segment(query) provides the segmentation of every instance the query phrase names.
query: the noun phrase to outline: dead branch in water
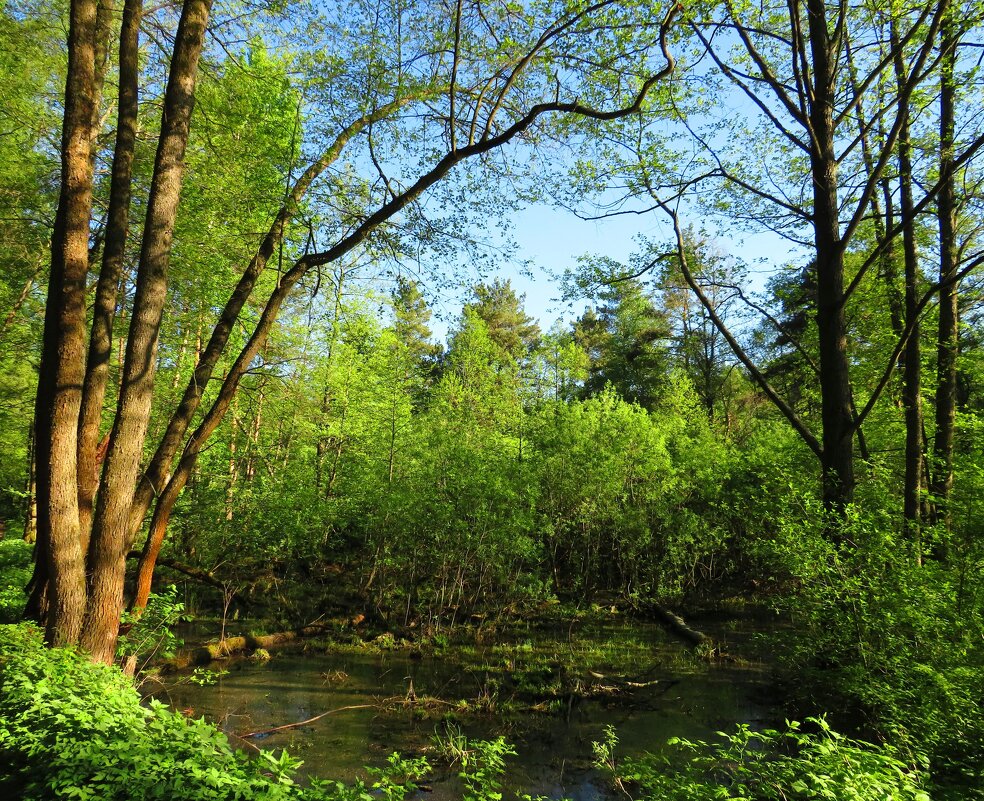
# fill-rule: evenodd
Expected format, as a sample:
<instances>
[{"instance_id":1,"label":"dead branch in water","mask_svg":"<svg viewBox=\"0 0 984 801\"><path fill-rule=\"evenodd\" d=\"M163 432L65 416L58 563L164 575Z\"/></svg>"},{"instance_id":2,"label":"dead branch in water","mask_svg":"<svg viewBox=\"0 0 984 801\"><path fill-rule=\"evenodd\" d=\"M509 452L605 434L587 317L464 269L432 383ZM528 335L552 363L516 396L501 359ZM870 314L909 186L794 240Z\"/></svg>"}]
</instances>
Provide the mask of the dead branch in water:
<instances>
[{"instance_id":1,"label":"dead branch in water","mask_svg":"<svg viewBox=\"0 0 984 801\"><path fill-rule=\"evenodd\" d=\"M306 720L279 726L268 729L238 734L236 736L241 739L251 738L261 736L268 735L276 732L295 728L309 724L334 713L350 710L368 708L375 708L377 704L361 704L357 705L351 705L329 710Z\"/></svg>"}]
</instances>

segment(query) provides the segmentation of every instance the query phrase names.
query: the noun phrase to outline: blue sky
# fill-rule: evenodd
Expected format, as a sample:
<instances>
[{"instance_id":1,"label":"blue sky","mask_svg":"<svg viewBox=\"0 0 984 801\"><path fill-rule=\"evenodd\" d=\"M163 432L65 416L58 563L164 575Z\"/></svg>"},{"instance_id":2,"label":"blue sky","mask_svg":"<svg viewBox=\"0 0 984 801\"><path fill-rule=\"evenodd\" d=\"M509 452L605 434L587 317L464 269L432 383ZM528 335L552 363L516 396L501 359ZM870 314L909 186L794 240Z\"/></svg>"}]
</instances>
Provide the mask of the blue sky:
<instances>
[{"instance_id":1,"label":"blue sky","mask_svg":"<svg viewBox=\"0 0 984 801\"><path fill-rule=\"evenodd\" d=\"M559 318L569 321L579 314L585 304L576 305L573 310L560 299L561 288L553 278L576 264L578 257L586 254L601 255L626 262L636 248L635 238L639 236L671 242L672 229L664 217L657 213L642 215L626 215L594 221L581 220L568 211L536 204L518 212L513 217L513 236L518 248L513 264L502 269L497 275L510 279L516 291L525 295L525 309L546 330ZM737 235L733 232L722 232L714 239L721 250L744 259L749 269L748 289L756 291L764 287L766 277L795 257L790 243L771 233ZM434 320L433 328L438 336L443 336L460 309L461 299L444 296L437 301L443 321ZM682 216L682 223L698 223L697 219L688 220ZM530 275L524 268L524 263L530 263Z\"/></svg>"}]
</instances>

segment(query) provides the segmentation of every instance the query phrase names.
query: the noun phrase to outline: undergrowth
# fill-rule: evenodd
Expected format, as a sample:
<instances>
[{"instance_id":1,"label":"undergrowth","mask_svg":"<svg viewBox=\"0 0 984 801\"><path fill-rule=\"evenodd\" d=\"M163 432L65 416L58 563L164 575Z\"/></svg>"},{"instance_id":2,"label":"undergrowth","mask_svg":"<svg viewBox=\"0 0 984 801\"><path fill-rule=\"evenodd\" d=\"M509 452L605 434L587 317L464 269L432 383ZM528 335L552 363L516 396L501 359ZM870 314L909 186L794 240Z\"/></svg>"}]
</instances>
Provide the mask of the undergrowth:
<instances>
[{"instance_id":1,"label":"undergrowth","mask_svg":"<svg viewBox=\"0 0 984 801\"><path fill-rule=\"evenodd\" d=\"M350 783L314 778L300 782L295 773L301 762L285 753L233 751L225 735L204 720L191 720L152 700L143 705L132 683L117 668L94 665L74 650L45 648L38 628L24 624L0 627L0 797L30 800L67 799L201 801L405 801L431 769L426 758L392 755L385 766L367 770L367 778ZM892 749L843 737L820 718L779 731L756 732L742 725L716 745L677 739L669 743L677 752L672 760L665 754L622 759L616 756L617 736L612 728L595 747L595 766L630 798L645 801L700 801L707 799L741 799L745 801L887 801L929 801L924 763ZM517 752L504 738L470 741L451 727L436 743L437 757L457 766L464 801L502 801L509 761Z\"/></svg>"}]
</instances>

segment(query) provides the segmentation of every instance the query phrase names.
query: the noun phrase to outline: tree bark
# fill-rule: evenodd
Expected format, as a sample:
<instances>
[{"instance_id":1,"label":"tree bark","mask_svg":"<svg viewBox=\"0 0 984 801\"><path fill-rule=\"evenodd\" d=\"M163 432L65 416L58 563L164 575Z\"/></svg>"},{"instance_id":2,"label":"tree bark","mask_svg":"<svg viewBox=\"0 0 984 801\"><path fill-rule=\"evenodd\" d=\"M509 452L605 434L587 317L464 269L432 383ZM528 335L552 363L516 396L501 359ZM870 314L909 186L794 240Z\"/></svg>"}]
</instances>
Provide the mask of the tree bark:
<instances>
[{"instance_id":1,"label":"tree bark","mask_svg":"<svg viewBox=\"0 0 984 801\"><path fill-rule=\"evenodd\" d=\"M853 499L855 484L853 457L854 420L847 353L844 278L844 246L840 230L838 196L838 164L834 147L833 107L835 100L836 67L832 59L837 47L828 30L826 6L822 0L807 0L808 26L813 69L813 90L809 116L812 132L810 154L813 182L813 221L817 278L817 303L816 318L818 330L823 453L821 457L824 505L827 510L843 515Z\"/></svg>"},{"instance_id":2,"label":"tree bark","mask_svg":"<svg viewBox=\"0 0 984 801\"><path fill-rule=\"evenodd\" d=\"M76 474L77 428L84 374L86 309L85 280L89 265L89 226L92 198L92 121L98 104L96 70L96 27L97 5L95 0L72 0L68 44L69 57L61 148L62 173L59 200L52 238L51 263L35 418L38 502L38 558L30 614L41 614L40 596L47 594L46 639L52 645L77 643L86 605L85 563L80 538Z\"/></svg>"},{"instance_id":3,"label":"tree bark","mask_svg":"<svg viewBox=\"0 0 984 801\"><path fill-rule=\"evenodd\" d=\"M151 410L158 338L167 291L167 276L174 225L177 212L200 57L212 0L186 0L178 27L165 96L162 125L148 203L135 294L123 370L123 382L107 454L102 487L98 497L88 558L90 597L80 643L96 662L113 662L123 597L126 555L133 543L128 521Z\"/></svg>"},{"instance_id":4,"label":"tree bark","mask_svg":"<svg viewBox=\"0 0 984 801\"><path fill-rule=\"evenodd\" d=\"M940 113L940 173L943 184L938 195L937 208L940 249L939 281L940 285L939 314L937 340L937 385L935 399L935 433L933 447L933 461L929 493L935 499L938 517L949 531L951 524L950 498L954 479L954 465L953 461L955 430L957 376L956 364L959 344L958 284L955 280L957 269L955 196L953 166L955 123L955 62L958 37L954 20L948 19L944 24L941 64Z\"/></svg>"},{"instance_id":5,"label":"tree bark","mask_svg":"<svg viewBox=\"0 0 984 801\"><path fill-rule=\"evenodd\" d=\"M101 421L113 341L113 324L128 232L134 150L137 126L139 61L139 28L142 15L142 0L125 0L120 38L118 118L102 264L96 290L79 424L78 469L80 528L83 552L87 551L92 524L93 503L99 480L100 464L98 449Z\"/></svg>"},{"instance_id":6,"label":"tree bark","mask_svg":"<svg viewBox=\"0 0 984 801\"><path fill-rule=\"evenodd\" d=\"M904 264L905 298L905 317L910 333L906 343L903 376L903 405L905 412L905 460L903 502L903 516L907 534L913 545L917 562L921 562L920 528L921 524L921 495L923 484L923 428L921 402L921 365L919 312L918 259L916 250L911 151L908 104L900 104L898 110L901 120L898 141L898 159ZM894 67L897 82L900 87L908 81L894 19L890 23L890 41L895 52Z\"/></svg>"}]
</instances>

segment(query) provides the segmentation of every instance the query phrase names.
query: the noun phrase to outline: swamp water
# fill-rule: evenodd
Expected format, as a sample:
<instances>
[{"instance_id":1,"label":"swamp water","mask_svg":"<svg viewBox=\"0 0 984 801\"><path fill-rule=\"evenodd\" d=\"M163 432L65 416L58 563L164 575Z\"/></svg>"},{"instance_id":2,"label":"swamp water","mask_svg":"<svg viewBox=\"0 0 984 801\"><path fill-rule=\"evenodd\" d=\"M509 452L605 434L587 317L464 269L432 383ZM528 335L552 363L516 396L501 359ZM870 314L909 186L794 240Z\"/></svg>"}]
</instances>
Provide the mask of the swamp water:
<instances>
[{"instance_id":1,"label":"swamp water","mask_svg":"<svg viewBox=\"0 0 984 801\"><path fill-rule=\"evenodd\" d=\"M730 730L737 722L760 726L774 723L778 714L769 705L767 676L761 663L703 660L657 625L613 624L561 629L514 631L491 642L421 653L395 648L384 638L375 645L276 653L266 664L240 660L216 666L229 671L209 687L172 680L156 695L187 714L210 719L231 735L272 729L337 710L311 723L249 739L265 750L284 748L305 762L301 773L347 780L362 774L363 766L380 766L394 750L409 756L425 753L433 766L430 800L460 798L460 786L432 749L434 734L445 735L449 724L474 740L504 736L519 754L507 759L505 788L521 793L594 801L608 796L602 780L591 767L592 741L601 740L605 725L615 726L621 755L659 750L669 737L713 739L717 730ZM716 639L741 638L741 633L708 630Z\"/></svg>"}]
</instances>

